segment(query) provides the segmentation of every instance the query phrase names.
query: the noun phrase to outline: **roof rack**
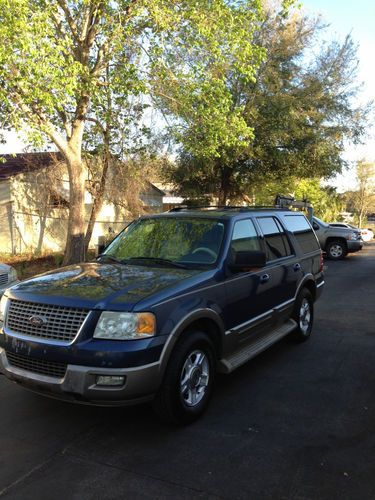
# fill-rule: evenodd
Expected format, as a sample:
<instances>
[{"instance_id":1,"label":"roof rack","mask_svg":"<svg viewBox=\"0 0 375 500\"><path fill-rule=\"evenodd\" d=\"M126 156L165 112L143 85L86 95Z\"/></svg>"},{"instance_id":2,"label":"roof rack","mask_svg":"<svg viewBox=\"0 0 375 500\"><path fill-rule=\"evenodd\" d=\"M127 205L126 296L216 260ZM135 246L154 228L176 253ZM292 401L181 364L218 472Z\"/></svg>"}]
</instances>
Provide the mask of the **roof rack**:
<instances>
[{"instance_id":1,"label":"roof rack","mask_svg":"<svg viewBox=\"0 0 375 500\"><path fill-rule=\"evenodd\" d=\"M178 212L186 210L219 210L228 211L233 210L237 210L241 212L249 211L254 210L268 209L268 210L272 209L273 210L277 209L284 210L289 208L275 207L275 205L262 205L246 206L224 205L214 205L192 206L182 205L171 208L168 212Z\"/></svg>"},{"instance_id":2,"label":"roof rack","mask_svg":"<svg viewBox=\"0 0 375 500\"><path fill-rule=\"evenodd\" d=\"M275 199L275 207L280 208L293 208L304 209L307 211L309 220L311 221L313 216L313 208L309 200L305 199L301 200L297 200L293 197L284 196L278 194Z\"/></svg>"},{"instance_id":3,"label":"roof rack","mask_svg":"<svg viewBox=\"0 0 375 500\"><path fill-rule=\"evenodd\" d=\"M278 194L275 199L275 205L269 205L240 206L232 205L206 205L196 206L180 205L172 208L167 212L180 212L186 210L220 210L224 211L237 210L240 212L244 212L256 210L291 210L291 208L305 209L308 213L308 217L311 221L313 213L313 209L311 203L307 199L301 200L296 200L292 197L283 196Z\"/></svg>"}]
</instances>

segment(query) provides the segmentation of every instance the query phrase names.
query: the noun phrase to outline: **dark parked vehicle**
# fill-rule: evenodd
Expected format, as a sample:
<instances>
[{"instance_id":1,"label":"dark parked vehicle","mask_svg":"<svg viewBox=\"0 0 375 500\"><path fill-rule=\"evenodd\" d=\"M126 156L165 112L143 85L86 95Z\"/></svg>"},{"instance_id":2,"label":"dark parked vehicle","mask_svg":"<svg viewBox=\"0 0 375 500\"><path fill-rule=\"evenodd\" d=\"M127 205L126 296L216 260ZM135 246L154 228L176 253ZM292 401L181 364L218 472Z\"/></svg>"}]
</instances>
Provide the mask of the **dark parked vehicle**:
<instances>
[{"instance_id":1,"label":"dark parked vehicle","mask_svg":"<svg viewBox=\"0 0 375 500\"><path fill-rule=\"evenodd\" d=\"M0 263L0 298L6 289L11 286L17 283L18 283L18 279L16 270L12 267L6 264Z\"/></svg>"},{"instance_id":2,"label":"dark parked vehicle","mask_svg":"<svg viewBox=\"0 0 375 500\"><path fill-rule=\"evenodd\" d=\"M311 226L302 213L287 210L229 208L180 210L141 218L123 230L94 262L62 268L20 283L5 293L0 306L0 371L10 379L36 392L71 401L104 405L129 404L153 399L155 411L167 420L187 423L198 417L205 409L213 389L216 372L229 373L286 335L291 334L300 342L308 339L312 330L314 301L318 298L324 285L321 249Z\"/></svg>"}]
</instances>

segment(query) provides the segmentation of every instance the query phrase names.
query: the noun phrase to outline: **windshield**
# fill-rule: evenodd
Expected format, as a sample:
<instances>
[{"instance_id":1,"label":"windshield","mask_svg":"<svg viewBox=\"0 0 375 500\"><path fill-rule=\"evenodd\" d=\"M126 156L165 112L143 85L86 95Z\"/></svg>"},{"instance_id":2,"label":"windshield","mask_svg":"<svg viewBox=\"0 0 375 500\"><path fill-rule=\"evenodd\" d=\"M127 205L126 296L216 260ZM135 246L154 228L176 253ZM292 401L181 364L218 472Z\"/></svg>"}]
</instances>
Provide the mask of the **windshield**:
<instances>
[{"instance_id":1,"label":"windshield","mask_svg":"<svg viewBox=\"0 0 375 500\"><path fill-rule=\"evenodd\" d=\"M156 218L141 219L128 226L108 247L103 255L126 263L143 264L156 263L188 265L211 265L217 261L224 235L224 223L215 219L193 218L177 218L162 217Z\"/></svg>"},{"instance_id":2,"label":"windshield","mask_svg":"<svg viewBox=\"0 0 375 500\"><path fill-rule=\"evenodd\" d=\"M313 219L315 221L319 224L324 227L329 227L329 224L325 223L327 222L324 222L320 219L314 216Z\"/></svg>"}]
</instances>

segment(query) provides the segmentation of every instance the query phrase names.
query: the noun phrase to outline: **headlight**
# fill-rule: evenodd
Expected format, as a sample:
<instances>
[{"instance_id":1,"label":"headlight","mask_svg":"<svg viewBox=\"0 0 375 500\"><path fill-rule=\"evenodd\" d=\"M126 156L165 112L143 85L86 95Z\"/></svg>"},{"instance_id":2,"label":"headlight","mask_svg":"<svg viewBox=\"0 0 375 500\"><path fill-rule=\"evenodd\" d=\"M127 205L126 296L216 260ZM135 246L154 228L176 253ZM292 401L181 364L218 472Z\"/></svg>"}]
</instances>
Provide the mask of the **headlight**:
<instances>
[{"instance_id":1,"label":"headlight","mask_svg":"<svg viewBox=\"0 0 375 500\"><path fill-rule=\"evenodd\" d=\"M12 267L9 273L9 281L12 282L16 280L17 280L18 276L17 275L17 271L13 268Z\"/></svg>"},{"instance_id":2,"label":"headlight","mask_svg":"<svg viewBox=\"0 0 375 500\"><path fill-rule=\"evenodd\" d=\"M94 333L94 338L102 339L121 340L129 340L147 338L155 335L156 325L155 316L151 313L123 313L106 311L102 313L100 317Z\"/></svg>"},{"instance_id":3,"label":"headlight","mask_svg":"<svg viewBox=\"0 0 375 500\"><path fill-rule=\"evenodd\" d=\"M2 328L5 321L5 313L7 301L7 299L4 294L1 298L0 303L0 328Z\"/></svg>"},{"instance_id":4,"label":"headlight","mask_svg":"<svg viewBox=\"0 0 375 500\"><path fill-rule=\"evenodd\" d=\"M355 240L360 239L360 233L353 232L349 234L347 238L349 240Z\"/></svg>"}]
</instances>

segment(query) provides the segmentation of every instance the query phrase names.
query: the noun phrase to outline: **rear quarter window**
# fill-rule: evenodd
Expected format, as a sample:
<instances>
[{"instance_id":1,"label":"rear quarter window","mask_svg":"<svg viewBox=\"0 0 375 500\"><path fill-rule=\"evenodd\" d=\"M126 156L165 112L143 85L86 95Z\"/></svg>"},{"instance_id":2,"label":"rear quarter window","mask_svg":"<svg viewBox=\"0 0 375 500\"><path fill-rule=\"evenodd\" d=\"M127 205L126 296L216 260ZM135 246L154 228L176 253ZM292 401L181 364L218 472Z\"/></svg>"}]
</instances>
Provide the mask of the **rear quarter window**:
<instances>
[{"instance_id":1,"label":"rear quarter window","mask_svg":"<svg viewBox=\"0 0 375 500\"><path fill-rule=\"evenodd\" d=\"M303 252L306 253L318 250L320 246L314 233L310 225L305 216L301 215L287 215L283 217L286 228L293 233Z\"/></svg>"}]
</instances>

